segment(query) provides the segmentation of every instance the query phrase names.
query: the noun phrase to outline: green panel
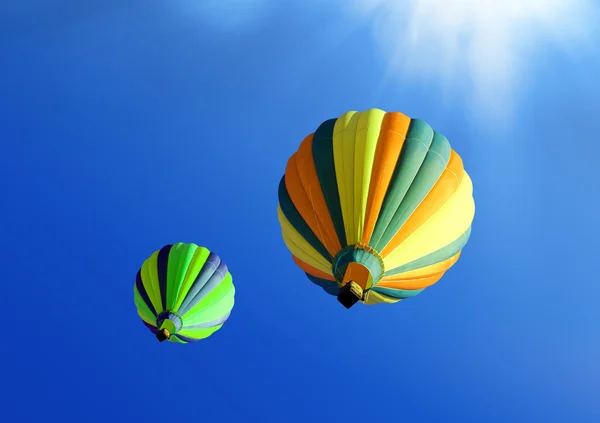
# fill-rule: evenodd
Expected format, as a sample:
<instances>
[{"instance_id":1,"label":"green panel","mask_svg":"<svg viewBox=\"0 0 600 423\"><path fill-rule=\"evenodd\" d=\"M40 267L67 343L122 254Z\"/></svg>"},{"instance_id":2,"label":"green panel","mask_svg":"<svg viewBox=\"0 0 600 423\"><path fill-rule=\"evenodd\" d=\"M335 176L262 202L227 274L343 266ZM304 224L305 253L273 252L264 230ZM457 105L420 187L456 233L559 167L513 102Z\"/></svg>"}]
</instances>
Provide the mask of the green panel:
<instances>
[{"instance_id":1,"label":"green panel","mask_svg":"<svg viewBox=\"0 0 600 423\"><path fill-rule=\"evenodd\" d=\"M313 232L297 210L290 197L285 184L285 177L282 177L280 182L278 195L279 197L279 204L283 213L290 223L303 238L318 252L329 262L330 254L321 242Z\"/></svg>"},{"instance_id":2,"label":"green panel","mask_svg":"<svg viewBox=\"0 0 600 423\"><path fill-rule=\"evenodd\" d=\"M138 310L144 317L148 319L149 322L152 322L156 320L156 315L152 312L143 299L140 294L136 286L134 284L134 302Z\"/></svg>"},{"instance_id":3,"label":"green panel","mask_svg":"<svg viewBox=\"0 0 600 423\"><path fill-rule=\"evenodd\" d=\"M394 234L391 235L387 229L410 187L420 168L427 154L427 152L432 141L434 132L428 124L421 120L413 119L410 124L405 141L384 199L380 213L370 240L369 246L380 252L379 245L387 245Z\"/></svg>"},{"instance_id":4,"label":"green panel","mask_svg":"<svg viewBox=\"0 0 600 423\"><path fill-rule=\"evenodd\" d=\"M179 243L174 245L169 254L169 264L167 278L167 310L174 310L186 273L195 252L198 247L193 244L187 244Z\"/></svg>"},{"instance_id":5,"label":"green panel","mask_svg":"<svg viewBox=\"0 0 600 423\"><path fill-rule=\"evenodd\" d=\"M376 248L379 251L383 250L395 235L406 222L428 194L442 175L446 167L449 160L451 151L450 144L444 136L438 133L434 133L433 139L429 149L417 173L404 197L398 207L395 213Z\"/></svg>"},{"instance_id":6,"label":"green panel","mask_svg":"<svg viewBox=\"0 0 600 423\"><path fill-rule=\"evenodd\" d=\"M197 320L197 315L201 314L203 310L214 303L218 309L217 316L221 316L225 315L231 311L233 307L233 298L235 291L234 285L233 285L231 273L228 272L222 282L218 285L206 296L182 317L184 320L186 325L197 324L202 322ZM227 299L227 295L231 297L231 300ZM207 320L212 320L212 318L207 318Z\"/></svg>"},{"instance_id":7,"label":"green panel","mask_svg":"<svg viewBox=\"0 0 600 423\"><path fill-rule=\"evenodd\" d=\"M205 247L198 246L191 244L195 247L187 269L186 270L186 275L184 275L183 281L185 284L187 272L191 271L190 266L195 259L195 265L193 270L194 274L189 276L186 284L181 286L177 296L177 300L171 310L179 310L185 300L197 277L204 267L211 252Z\"/></svg>"},{"instance_id":8,"label":"green panel","mask_svg":"<svg viewBox=\"0 0 600 423\"><path fill-rule=\"evenodd\" d=\"M333 144L333 136L335 124L338 119L331 119L322 123L314 134L312 150L316 171L325 200L335 229L342 248L347 245L343 216L342 212L335 168Z\"/></svg>"}]
</instances>

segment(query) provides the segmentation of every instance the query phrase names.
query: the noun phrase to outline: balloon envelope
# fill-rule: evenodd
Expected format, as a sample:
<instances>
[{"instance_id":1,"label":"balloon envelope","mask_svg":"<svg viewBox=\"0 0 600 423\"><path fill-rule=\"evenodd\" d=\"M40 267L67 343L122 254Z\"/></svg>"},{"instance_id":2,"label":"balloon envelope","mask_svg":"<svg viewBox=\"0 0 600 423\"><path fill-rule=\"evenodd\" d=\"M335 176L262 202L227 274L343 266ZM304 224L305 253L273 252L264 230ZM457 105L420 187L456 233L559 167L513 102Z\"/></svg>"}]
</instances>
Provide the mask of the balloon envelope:
<instances>
[{"instance_id":1,"label":"balloon envelope","mask_svg":"<svg viewBox=\"0 0 600 423\"><path fill-rule=\"evenodd\" d=\"M137 275L134 287L134 300L139 315L144 323L161 341L167 339L172 342L187 343L197 341L207 337L222 327L229 316L234 304L235 289L232 280L232 276L224 262L214 253L210 252L207 248L192 244L177 243L173 245L168 245L153 253L143 264Z\"/></svg>"},{"instance_id":2,"label":"balloon envelope","mask_svg":"<svg viewBox=\"0 0 600 423\"><path fill-rule=\"evenodd\" d=\"M323 122L316 131L305 138L298 150L288 161L285 173L280 183L278 215L284 240L296 263L307 275L310 280L332 295L340 295L340 289L352 281L360 287L360 300L365 304L393 303L416 295L439 280L448 269L455 264L470 235L475 208L470 177L464 170L461 158L450 146L448 140L422 120L412 119L401 113L372 109L362 113L351 111L338 118Z\"/></svg>"}]
</instances>

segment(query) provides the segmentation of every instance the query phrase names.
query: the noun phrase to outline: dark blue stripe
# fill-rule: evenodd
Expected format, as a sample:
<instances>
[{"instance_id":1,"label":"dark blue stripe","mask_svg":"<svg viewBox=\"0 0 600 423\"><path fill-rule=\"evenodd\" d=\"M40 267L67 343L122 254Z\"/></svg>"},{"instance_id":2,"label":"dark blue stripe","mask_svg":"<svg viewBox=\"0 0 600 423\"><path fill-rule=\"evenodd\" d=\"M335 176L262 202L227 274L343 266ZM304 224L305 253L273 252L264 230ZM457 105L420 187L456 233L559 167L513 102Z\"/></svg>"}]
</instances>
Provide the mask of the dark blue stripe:
<instances>
[{"instance_id":1,"label":"dark blue stripe","mask_svg":"<svg viewBox=\"0 0 600 423\"><path fill-rule=\"evenodd\" d=\"M157 334L158 332L158 328L142 320L142 322L153 334Z\"/></svg>"},{"instance_id":2,"label":"dark blue stripe","mask_svg":"<svg viewBox=\"0 0 600 423\"><path fill-rule=\"evenodd\" d=\"M159 252L157 260L157 271L159 282L159 286L162 306L163 310L167 308L166 304L167 302L167 280L168 260L170 251L173 245L167 245L162 248Z\"/></svg>"},{"instance_id":3,"label":"dark blue stripe","mask_svg":"<svg viewBox=\"0 0 600 423\"><path fill-rule=\"evenodd\" d=\"M141 297L146 305L150 310L152 313L155 318L157 314L157 313L145 289L141 276L141 271L140 269L137 273L136 278L136 287Z\"/></svg>"}]
</instances>

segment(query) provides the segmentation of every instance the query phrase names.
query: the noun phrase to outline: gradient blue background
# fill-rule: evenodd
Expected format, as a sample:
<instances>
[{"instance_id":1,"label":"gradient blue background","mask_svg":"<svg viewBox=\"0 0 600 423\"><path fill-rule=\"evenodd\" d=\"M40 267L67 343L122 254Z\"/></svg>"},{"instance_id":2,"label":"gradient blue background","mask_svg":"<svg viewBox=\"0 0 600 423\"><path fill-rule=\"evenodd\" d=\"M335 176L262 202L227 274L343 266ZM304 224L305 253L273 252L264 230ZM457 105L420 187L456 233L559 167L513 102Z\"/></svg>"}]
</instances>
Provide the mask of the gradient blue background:
<instances>
[{"instance_id":1,"label":"gradient blue background","mask_svg":"<svg viewBox=\"0 0 600 423\"><path fill-rule=\"evenodd\" d=\"M515 120L506 126L489 124L473 115L459 100L439 102L439 87L429 83L392 84L380 89L384 66L373 47L369 29L339 16L338 7L291 1L277 7L261 22L231 30L210 24L213 18L191 17L167 1L67 1L5 2L0 6L0 156L3 319L1 325L0 422L141 422L145 421L266 422L600 422L600 280L598 276L600 80L584 70L599 69L600 61L567 61L562 53L551 49L538 52L533 83L520 94ZM459 151L474 182L477 208L472 237L457 265L439 283L416 298L391 306L345 308L305 279L283 244L276 216L277 186L288 157L320 122L351 109L362 110L372 107L401 111L427 120ZM137 317L133 301L134 275L144 259L162 245L180 241L204 244L222 256L233 273L237 289L236 306L226 326L207 341L192 345L160 345Z\"/></svg>"}]
</instances>

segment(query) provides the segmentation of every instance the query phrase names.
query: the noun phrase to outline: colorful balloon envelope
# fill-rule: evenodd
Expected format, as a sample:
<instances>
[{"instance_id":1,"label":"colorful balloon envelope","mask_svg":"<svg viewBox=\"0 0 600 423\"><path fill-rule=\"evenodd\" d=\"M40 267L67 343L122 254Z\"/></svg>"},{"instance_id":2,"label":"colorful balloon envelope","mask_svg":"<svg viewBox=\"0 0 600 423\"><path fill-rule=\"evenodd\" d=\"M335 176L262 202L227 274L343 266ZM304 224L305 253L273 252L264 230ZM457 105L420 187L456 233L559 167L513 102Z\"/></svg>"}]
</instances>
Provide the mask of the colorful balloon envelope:
<instances>
[{"instance_id":1,"label":"colorful balloon envelope","mask_svg":"<svg viewBox=\"0 0 600 423\"><path fill-rule=\"evenodd\" d=\"M143 264L137 275L134 287L134 300L139 315L143 322L160 341L168 340L172 342L187 343L206 338L221 328L229 316L234 305L235 289L230 272L221 258L206 248L193 244L178 243L173 245L168 245L153 253Z\"/></svg>"},{"instance_id":2,"label":"colorful balloon envelope","mask_svg":"<svg viewBox=\"0 0 600 423\"><path fill-rule=\"evenodd\" d=\"M301 143L299 149L289 160L279 187L278 215L284 240L296 263L306 274L309 280L321 287L348 308L360 301L366 304L393 303L416 295L439 280L448 269L455 264L469 238L475 209L472 182L459 155L451 148L448 140L422 120L412 119L401 113L372 109L362 113L350 111L338 118L325 121Z\"/></svg>"}]
</instances>

